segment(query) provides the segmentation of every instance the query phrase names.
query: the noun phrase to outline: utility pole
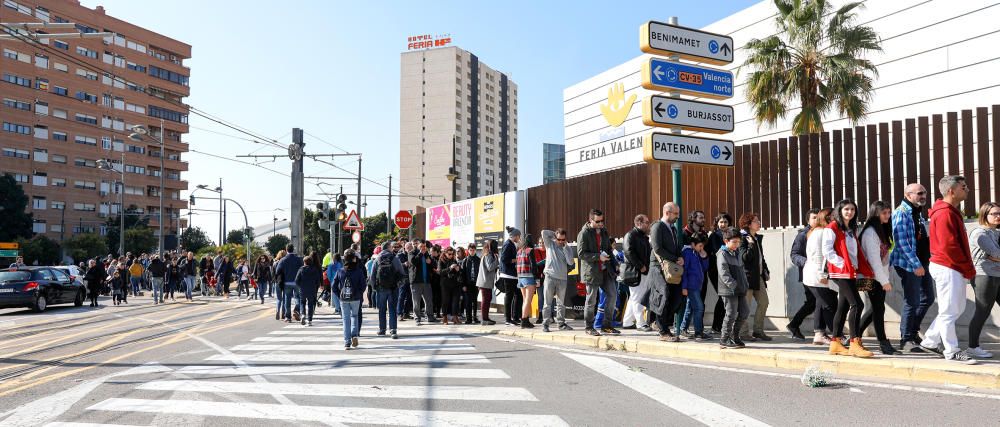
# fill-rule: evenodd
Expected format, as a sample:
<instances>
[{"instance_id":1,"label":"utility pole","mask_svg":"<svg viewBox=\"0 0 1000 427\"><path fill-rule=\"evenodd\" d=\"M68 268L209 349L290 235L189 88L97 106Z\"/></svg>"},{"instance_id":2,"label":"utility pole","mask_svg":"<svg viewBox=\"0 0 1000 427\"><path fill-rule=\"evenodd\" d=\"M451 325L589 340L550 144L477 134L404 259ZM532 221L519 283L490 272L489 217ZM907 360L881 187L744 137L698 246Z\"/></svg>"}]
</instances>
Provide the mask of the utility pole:
<instances>
[{"instance_id":1,"label":"utility pole","mask_svg":"<svg viewBox=\"0 0 1000 427\"><path fill-rule=\"evenodd\" d=\"M392 176L390 173L388 183L388 194L387 192L388 200L388 206L386 214L387 216L387 236L392 236L393 220L394 220L391 205L392 207Z\"/></svg>"},{"instance_id":2,"label":"utility pole","mask_svg":"<svg viewBox=\"0 0 1000 427\"><path fill-rule=\"evenodd\" d=\"M164 250L163 218L163 203L164 181L165 170L164 169L164 159L165 155L164 146L164 138L165 132L164 125L164 121L161 117L160 121L159 136L158 140L160 148L159 152L160 156L160 171L159 208L159 218L158 225L159 229L158 244L158 254L163 254ZM124 172L124 163L122 166Z\"/></svg>"},{"instance_id":3,"label":"utility pole","mask_svg":"<svg viewBox=\"0 0 1000 427\"><path fill-rule=\"evenodd\" d=\"M358 211L358 214L361 214L362 202L361 197L362 199L362 188L361 190L362 182L362 158L359 154L358 159L358 167L357 188L357 192L356 207Z\"/></svg>"},{"instance_id":4,"label":"utility pole","mask_svg":"<svg viewBox=\"0 0 1000 427\"><path fill-rule=\"evenodd\" d=\"M289 146L289 155L292 160L291 193L291 207L290 228L291 240L294 247L300 251L304 251L303 245L304 241L304 185L303 156L305 144L303 140L303 130L299 128L293 128L292 134L293 144Z\"/></svg>"},{"instance_id":5,"label":"utility pole","mask_svg":"<svg viewBox=\"0 0 1000 427\"><path fill-rule=\"evenodd\" d=\"M219 181L219 212L219 235L218 246L221 246L225 244L224 233L225 233L224 216L224 204L222 190L222 179L220 176Z\"/></svg>"}]
</instances>

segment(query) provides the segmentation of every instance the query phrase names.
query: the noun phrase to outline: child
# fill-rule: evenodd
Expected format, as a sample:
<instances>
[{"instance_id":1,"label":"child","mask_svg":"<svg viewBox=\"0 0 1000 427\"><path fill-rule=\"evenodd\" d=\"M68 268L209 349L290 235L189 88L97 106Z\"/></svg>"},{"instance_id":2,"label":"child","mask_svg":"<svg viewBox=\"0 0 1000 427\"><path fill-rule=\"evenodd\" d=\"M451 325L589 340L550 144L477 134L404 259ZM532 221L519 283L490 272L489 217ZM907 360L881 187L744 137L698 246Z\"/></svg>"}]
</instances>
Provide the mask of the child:
<instances>
[{"instance_id":1,"label":"child","mask_svg":"<svg viewBox=\"0 0 1000 427\"><path fill-rule=\"evenodd\" d=\"M704 248L707 241L707 235L700 231L692 234L689 238L689 245L682 248L682 256L684 260L684 272L682 278L682 295L687 299L687 304L682 321L676 327L676 335L680 336L682 330L693 322L694 328L694 338L698 342L711 339L710 335L704 333L703 319L704 315L704 303L701 297L701 292L709 265L708 255Z\"/></svg>"},{"instance_id":2,"label":"child","mask_svg":"<svg viewBox=\"0 0 1000 427\"><path fill-rule=\"evenodd\" d=\"M748 316L749 308L746 296L749 286L744 266L738 252L742 239L740 231L731 227L723 231L724 246L718 251L717 264L719 275L718 295L723 299L726 314L722 326L722 334L720 340L720 347L724 349L731 348L741 348L746 347L739 335L741 326Z\"/></svg>"},{"instance_id":3,"label":"child","mask_svg":"<svg viewBox=\"0 0 1000 427\"><path fill-rule=\"evenodd\" d=\"M113 305L120 305L123 301L125 303L124 296L127 291L125 282L121 276L120 271L116 269L113 274L110 280L109 280L113 295Z\"/></svg>"}]
</instances>

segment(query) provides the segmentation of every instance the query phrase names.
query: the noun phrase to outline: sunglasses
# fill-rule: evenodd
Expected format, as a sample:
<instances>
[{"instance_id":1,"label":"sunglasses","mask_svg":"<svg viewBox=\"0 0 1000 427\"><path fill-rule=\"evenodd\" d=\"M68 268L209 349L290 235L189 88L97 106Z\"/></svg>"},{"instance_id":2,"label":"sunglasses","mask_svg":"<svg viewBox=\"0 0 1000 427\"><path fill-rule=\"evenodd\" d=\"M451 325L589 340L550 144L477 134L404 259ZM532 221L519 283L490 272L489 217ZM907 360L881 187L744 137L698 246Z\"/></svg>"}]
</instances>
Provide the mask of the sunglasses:
<instances>
[{"instance_id":1,"label":"sunglasses","mask_svg":"<svg viewBox=\"0 0 1000 427\"><path fill-rule=\"evenodd\" d=\"M566 239L562 238L564 239L558 239L557 237L556 241L559 242L566 242Z\"/></svg>"},{"instance_id":2,"label":"sunglasses","mask_svg":"<svg viewBox=\"0 0 1000 427\"><path fill-rule=\"evenodd\" d=\"M605 220L601 219L602 220L595 220L594 222L597 224L601 224L605 223Z\"/></svg>"}]
</instances>

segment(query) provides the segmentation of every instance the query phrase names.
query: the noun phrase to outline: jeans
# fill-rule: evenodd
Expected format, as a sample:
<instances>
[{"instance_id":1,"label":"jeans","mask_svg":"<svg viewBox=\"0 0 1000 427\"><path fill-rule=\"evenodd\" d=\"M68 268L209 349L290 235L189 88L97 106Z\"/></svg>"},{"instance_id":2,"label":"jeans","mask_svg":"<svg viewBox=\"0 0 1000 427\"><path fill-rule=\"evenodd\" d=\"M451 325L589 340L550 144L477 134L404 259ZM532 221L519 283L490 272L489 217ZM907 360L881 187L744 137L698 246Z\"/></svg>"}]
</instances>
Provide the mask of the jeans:
<instances>
[{"instance_id":1,"label":"jeans","mask_svg":"<svg viewBox=\"0 0 1000 427\"><path fill-rule=\"evenodd\" d=\"M260 299L263 304L264 298L268 291L269 283L263 280L257 283L257 287L256 292L257 295Z\"/></svg>"},{"instance_id":2,"label":"jeans","mask_svg":"<svg viewBox=\"0 0 1000 427\"><path fill-rule=\"evenodd\" d=\"M310 288L300 288L301 299L300 306L300 312L303 320L312 321L317 301L318 289L314 287Z\"/></svg>"},{"instance_id":3,"label":"jeans","mask_svg":"<svg viewBox=\"0 0 1000 427\"><path fill-rule=\"evenodd\" d=\"M725 296L719 297L723 300L725 309L725 315L722 326L722 334L721 339L724 341L731 338L739 336L740 324L747 320L749 312L748 298L742 294L738 296Z\"/></svg>"},{"instance_id":4,"label":"jeans","mask_svg":"<svg viewBox=\"0 0 1000 427\"><path fill-rule=\"evenodd\" d=\"M339 295L337 295L337 293L330 292L331 298L331 306L334 308L335 314L340 313L342 313L341 308L341 301Z\"/></svg>"},{"instance_id":5,"label":"jeans","mask_svg":"<svg viewBox=\"0 0 1000 427\"><path fill-rule=\"evenodd\" d=\"M285 308L285 299L284 286L277 286L276 302L277 318L284 318Z\"/></svg>"},{"instance_id":6,"label":"jeans","mask_svg":"<svg viewBox=\"0 0 1000 427\"><path fill-rule=\"evenodd\" d=\"M813 294L816 304L814 312L814 333L819 332L825 334L828 329L832 332L833 318L835 312L837 308L837 293L828 287L814 287L810 286L806 288Z\"/></svg>"},{"instance_id":7,"label":"jeans","mask_svg":"<svg viewBox=\"0 0 1000 427\"><path fill-rule=\"evenodd\" d=\"M920 278L913 273L899 267L894 267L896 272L900 276L903 288L904 300L901 316L900 329L902 339L906 341L915 341L918 332L925 316L935 299L934 283L929 272Z\"/></svg>"},{"instance_id":8,"label":"jeans","mask_svg":"<svg viewBox=\"0 0 1000 427\"><path fill-rule=\"evenodd\" d=\"M397 328L397 302L398 294L396 289L386 289L380 288L376 290L376 303L379 313L379 332L386 332L387 310L388 312L388 324L390 330L395 331Z\"/></svg>"},{"instance_id":9,"label":"jeans","mask_svg":"<svg viewBox=\"0 0 1000 427\"><path fill-rule=\"evenodd\" d=\"M397 314L402 315L408 314L412 312L411 290L408 281L403 280L397 290L397 305L396 310Z\"/></svg>"},{"instance_id":10,"label":"jeans","mask_svg":"<svg viewBox=\"0 0 1000 427\"><path fill-rule=\"evenodd\" d=\"M340 300L343 323L342 321L345 346L350 346L352 337L358 337L360 334L360 323L356 323L356 316L361 308L361 300L348 301Z\"/></svg>"},{"instance_id":11,"label":"jeans","mask_svg":"<svg viewBox=\"0 0 1000 427\"><path fill-rule=\"evenodd\" d=\"M852 338L862 338L862 332L860 326L861 314L864 308L864 304L861 299L857 287L857 281L854 279L832 279L838 288L838 302L833 321L833 337L838 338L844 337L844 324L846 319L849 324Z\"/></svg>"},{"instance_id":12,"label":"jeans","mask_svg":"<svg viewBox=\"0 0 1000 427\"><path fill-rule=\"evenodd\" d=\"M297 285L293 282L286 282L284 293L284 303L283 305L284 317L287 321L292 319L292 300L295 299L294 309L301 313L301 291Z\"/></svg>"},{"instance_id":13,"label":"jeans","mask_svg":"<svg viewBox=\"0 0 1000 427\"><path fill-rule=\"evenodd\" d=\"M969 347L974 348L979 347L979 339L984 325L991 313L994 304L1000 302L1000 277L994 277L981 275L977 275L974 279L973 285L975 293L975 312L969 326Z\"/></svg>"},{"instance_id":14,"label":"jeans","mask_svg":"<svg viewBox=\"0 0 1000 427\"><path fill-rule=\"evenodd\" d=\"M139 277L131 277L130 280L132 291L133 296L138 296L138 294L140 290L141 278Z\"/></svg>"},{"instance_id":15,"label":"jeans","mask_svg":"<svg viewBox=\"0 0 1000 427\"><path fill-rule=\"evenodd\" d=\"M459 303L459 298L462 292L460 286L456 285L442 285L441 288L442 293L441 298L441 302L442 314L445 316L452 316L456 317L461 313Z\"/></svg>"},{"instance_id":16,"label":"jeans","mask_svg":"<svg viewBox=\"0 0 1000 427\"><path fill-rule=\"evenodd\" d=\"M793 328L798 329L808 315L814 312L816 307L816 299L812 292L804 285L802 285L805 296L805 302L799 310L795 314L788 324L789 328Z\"/></svg>"},{"instance_id":17,"label":"jeans","mask_svg":"<svg viewBox=\"0 0 1000 427\"><path fill-rule=\"evenodd\" d=\"M966 303L966 281L960 272L931 262L928 271L934 279L938 304L938 313L927 330L921 346L934 348L942 343L944 347L944 356L949 357L960 351L956 329L956 322L964 310Z\"/></svg>"},{"instance_id":18,"label":"jeans","mask_svg":"<svg viewBox=\"0 0 1000 427\"><path fill-rule=\"evenodd\" d=\"M687 305L682 322L676 329L676 333L679 335L681 330L685 329L686 326L693 323L695 334L700 335L704 333L704 326L703 322L704 316L704 305L700 292L688 290Z\"/></svg>"},{"instance_id":19,"label":"jeans","mask_svg":"<svg viewBox=\"0 0 1000 427\"><path fill-rule=\"evenodd\" d=\"M164 279L162 278L153 277L151 280L153 289L152 288L154 304L155 303L163 302L163 285Z\"/></svg>"},{"instance_id":20,"label":"jeans","mask_svg":"<svg viewBox=\"0 0 1000 427\"><path fill-rule=\"evenodd\" d=\"M607 295L603 304L599 304L608 312L613 313L617 297L617 293L616 282L607 276L605 272L598 272L593 283L586 283L586 293L584 314L586 327L596 329L595 322L595 316L600 297L601 290Z\"/></svg>"},{"instance_id":21,"label":"jeans","mask_svg":"<svg viewBox=\"0 0 1000 427\"><path fill-rule=\"evenodd\" d=\"M413 312L418 320L423 317L425 317L429 320L434 318L433 309L433 303L431 293L430 285L426 283L414 283L410 285L413 304ZM423 301L423 306L421 306L421 301Z\"/></svg>"},{"instance_id":22,"label":"jeans","mask_svg":"<svg viewBox=\"0 0 1000 427\"><path fill-rule=\"evenodd\" d=\"M185 292L185 296L188 300L193 298L193 293L195 281L195 276L184 276Z\"/></svg>"},{"instance_id":23,"label":"jeans","mask_svg":"<svg viewBox=\"0 0 1000 427\"><path fill-rule=\"evenodd\" d=\"M553 316L557 323L561 325L565 323L565 305L564 300L566 292L567 280L550 277L546 277L543 297L544 307L543 312L544 316L544 324L548 325L553 323Z\"/></svg>"}]
</instances>

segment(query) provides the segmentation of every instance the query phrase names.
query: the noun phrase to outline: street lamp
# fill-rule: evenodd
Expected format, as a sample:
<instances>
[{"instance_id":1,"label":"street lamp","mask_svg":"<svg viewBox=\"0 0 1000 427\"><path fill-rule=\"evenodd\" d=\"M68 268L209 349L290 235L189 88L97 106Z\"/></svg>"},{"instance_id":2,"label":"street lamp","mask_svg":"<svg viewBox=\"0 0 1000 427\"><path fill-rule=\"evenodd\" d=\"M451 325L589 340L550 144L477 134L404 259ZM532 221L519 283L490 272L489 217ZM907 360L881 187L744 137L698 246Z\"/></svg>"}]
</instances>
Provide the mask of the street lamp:
<instances>
[{"instance_id":1,"label":"street lamp","mask_svg":"<svg viewBox=\"0 0 1000 427\"><path fill-rule=\"evenodd\" d=\"M120 236L119 256L125 253L124 248L125 213L124 202L124 169L125 155L123 151L122 155L121 172L121 180L119 181L121 185L121 189L119 193L120 203L119 209L120 213ZM110 162L104 159L99 159L96 163L96 168L109 172L114 172L114 167Z\"/></svg>"},{"instance_id":2,"label":"street lamp","mask_svg":"<svg viewBox=\"0 0 1000 427\"><path fill-rule=\"evenodd\" d=\"M278 220L277 216L274 216L273 221L273 227L272 236L273 238L276 234L276 223ZM286 219L281 219L281 221L287 221L287 217Z\"/></svg>"},{"instance_id":3,"label":"street lamp","mask_svg":"<svg viewBox=\"0 0 1000 427\"><path fill-rule=\"evenodd\" d=\"M214 188L210 188L206 185L197 185L196 188L199 189L215 192L219 195L219 201L220 205L219 210L219 236L218 245L221 246L225 244L224 234L225 230L223 218L224 212L223 200L222 196L221 177L219 186Z\"/></svg>"},{"instance_id":4,"label":"street lamp","mask_svg":"<svg viewBox=\"0 0 1000 427\"><path fill-rule=\"evenodd\" d=\"M452 158L452 164L445 176L451 183L452 189L452 202L456 201L457 197L457 191L456 182L459 177L455 163L456 163L456 153L455 155L457 140L457 136L453 136L453 145L451 150Z\"/></svg>"},{"instance_id":5,"label":"street lamp","mask_svg":"<svg viewBox=\"0 0 1000 427\"><path fill-rule=\"evenodd\" d=\"M162 255L164 238L163 231L163 210L164 172L164 150L163 133L164 135L163 118L160 121L160 134L158 138L154 137L154 140L158 142L160 147L159 153L160 161L160 167L159 171L160 177L159 200L159 212L158 225L159 229L158 242L158 253ZM131 128L132 133L129 135L129 139L140 142L144 141L144 136L151 136L147 128L141 125L136 125Z\"/></svg>"}]
</instances>

